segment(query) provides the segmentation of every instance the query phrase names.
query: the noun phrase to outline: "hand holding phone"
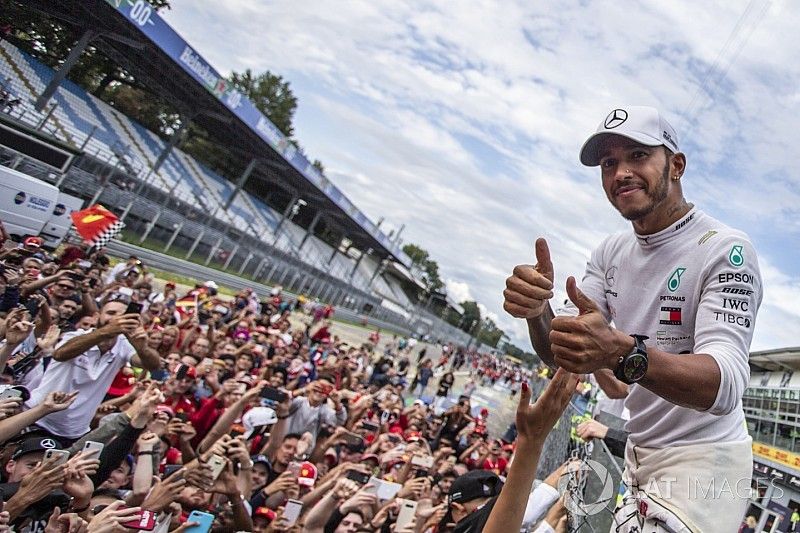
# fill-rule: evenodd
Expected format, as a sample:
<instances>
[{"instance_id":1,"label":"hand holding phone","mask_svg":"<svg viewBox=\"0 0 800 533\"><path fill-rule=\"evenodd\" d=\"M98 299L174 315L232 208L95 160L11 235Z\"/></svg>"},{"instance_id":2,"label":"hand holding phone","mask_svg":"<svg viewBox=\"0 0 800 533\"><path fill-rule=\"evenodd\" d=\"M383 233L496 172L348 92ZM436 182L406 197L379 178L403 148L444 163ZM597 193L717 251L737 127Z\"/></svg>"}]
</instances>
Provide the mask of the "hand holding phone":
<instances>
[{"instance_id":1,"label":"hand holding phone","mask_svg":"<svg viewBox=\"0 0 800 533\"><path fill-rule=\"evenodd\" d=\"M56 460L53 466L59 466L65 464L68 460L70 455L68 450L64 450L49 449L45 452L44 459L47 460L55 458Z\"/></svg>"},{"instance_id":2,"label":"hand holding phone","mask_svg":"<svg viewBox=\"0 0 800 533\"><path fill-rule=\"evenodd\" d=\"M122 523L120 525L127 528L144 531L151 531L155 528L156 520L156 513L150 510L142 509L138 515L132 520L128 522Z\"/></svg>"},{"instance_id":3,"label":"hand holding phone","mask_svg":"<svg viewBox=\"0 0 800 533\"><path fill-rule=\"evenodd\" d=\"M94 453L94 458L99 458L102 451L104 447L104 444L99 442L93 441L86 441L83 448L84 454L87 455Z\"/></svg>"},{"instance_id":4,"label":"hand holding phone","mask_svg":"<svg viewBox=\"0 0 800 533\"><path fill-rule=\"evenodd\" d=\"M212 477L215 481L219 477L226 466L226 459L216 454L214 454L209 459L208 463L211 468Z\"/></svg>"},{"instance_id":5,"label":"hand holding phone","mask_svg":"<svg viewBox=\"0 0 800 533\"><path fill-rule=\"evenodd\" d=\"M369 473L365 473L354 470L349 470L346 475L347 479L354 481L360 485L364 485L369 482L370 478L371 477Z\"/></svg>"},{"instance_id":6,"label":"hand holding phone","mask_svg":"<svg viewBox=\"0 0 800 533\"><path fill-rule=\"evenodd\" d=\"M276 388L268 386L265 386L260 393L260 398L262 399L262 403L269 405L273 405L278 404L285 402L288 397L286 393Z\"/></svg>"},{"instance_id":7,"label":"hand holding phone","mask_svg":"<svg viewBox=\"0 0 800 533\"><path fill-rule=\"evenodd\" d=\"M210 531L215 518L213 514L212 514L195 510L192 511L187 519L187 522L192 523L196 523L197 525L188 527L184 531L184 533L207 533Z\"/></svg>"},{"instance_id":8,"label":"hand holding phone","mask_svg":"<svg viewBox=\"0 0 800 533\"><path fill-rule=\"evenodd\" d=\"M293 526L297 521L301 513L303 506L302 501L291 499L289 499L284 507L283 516L287 526Z\"/></svg>"},{"instance_id":9,"label":"hand holding phone","mask_svg":"<svg viewBox=\"0 0 800 533\"><path fill-rule=\"evenodd\" d=\"M417 502L412 500L402 499L398 499L399 509L395 527L398 530L409 525L415 517L417 508Z\"/></svg>"}]
</instances>

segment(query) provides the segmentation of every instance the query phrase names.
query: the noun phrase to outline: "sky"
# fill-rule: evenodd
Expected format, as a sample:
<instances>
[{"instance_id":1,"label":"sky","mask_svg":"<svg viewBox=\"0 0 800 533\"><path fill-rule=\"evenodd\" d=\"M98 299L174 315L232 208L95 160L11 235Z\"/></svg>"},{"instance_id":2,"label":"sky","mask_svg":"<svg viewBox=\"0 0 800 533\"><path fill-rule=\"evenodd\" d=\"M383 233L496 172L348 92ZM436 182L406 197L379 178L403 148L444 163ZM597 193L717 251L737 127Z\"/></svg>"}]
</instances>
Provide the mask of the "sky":
<instances>
[{"instance_id":1,"label":"sky","mask_svg":"<svg viewBox=\"0 0 800 533\"><path fill-rule=\"evenodd\" d=\"M555 267L556 301L564 300L567 275L581 276L590 253L607 234L631 229L605 199L597 168L582 167L577 157L581 144L613 108L629 105L657 106L675 128L689 164L682 181L686 198L722 222L747 232L758 251L765 292L754 334L753 350L800 345L800 171L795 163L797 119L800 115L800 42L795 36L800 16L790 0L633 2L570 1L358 2L297 2L172 0L172 9L161 15L223 75L233 70L273 71L289 81L300 103L295 118L295 135L311 159L321 159L327 175L373 222L384 216L385 231L404 225L403 239L426 248L438 263L449 292L456 300L475 299L520 348L530 349L525 324L502 311L502 290L515 264L535 263L534 242L538 236L547 238Z\"/></svg>"}]
</instances>

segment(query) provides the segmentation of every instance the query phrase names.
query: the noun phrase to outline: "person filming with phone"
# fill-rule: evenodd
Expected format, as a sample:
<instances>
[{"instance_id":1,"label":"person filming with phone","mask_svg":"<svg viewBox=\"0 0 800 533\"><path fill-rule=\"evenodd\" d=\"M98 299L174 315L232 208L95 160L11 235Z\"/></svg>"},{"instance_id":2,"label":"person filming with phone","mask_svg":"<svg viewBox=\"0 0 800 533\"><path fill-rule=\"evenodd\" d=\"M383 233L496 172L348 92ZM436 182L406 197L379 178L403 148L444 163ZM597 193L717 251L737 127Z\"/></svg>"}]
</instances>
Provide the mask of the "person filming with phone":
<instances>
[{"instance_id":1,"label":"person filming with phone","mask_svg":"<svg viewBox=\"0 0 800 533\"><path fill-rule=\"evenodd\" d=\"M98 407L104 399L105 393L119 370L128 363L150 370L160 368L160 358L157 352L146 345L146 332L141 328L138 314L125 314L130 300L123 294L114 294L101 308L97 328L90 331L78 330L64 334L60 343L53 352L53 359L43 377L40 385L32 391L26 407L31 408L41 403L49 392L66 390L77 391L80 399L65 410L48 415L37 422L37 426L64 440L78 439L89 430L89 425Z\"/></svg>"}]
</instances>

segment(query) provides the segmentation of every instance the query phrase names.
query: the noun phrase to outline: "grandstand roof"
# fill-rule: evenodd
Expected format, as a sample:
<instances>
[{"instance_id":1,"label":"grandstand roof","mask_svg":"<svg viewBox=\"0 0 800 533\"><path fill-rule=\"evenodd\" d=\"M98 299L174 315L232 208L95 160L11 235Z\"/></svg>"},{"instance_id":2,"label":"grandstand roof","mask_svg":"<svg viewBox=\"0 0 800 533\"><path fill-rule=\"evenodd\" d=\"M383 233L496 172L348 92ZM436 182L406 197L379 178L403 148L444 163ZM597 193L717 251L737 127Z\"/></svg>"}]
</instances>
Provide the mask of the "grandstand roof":
<instances>
[{"instance_id":1,"label":"grandstand roof","mask_svg":"<svg viewBox=\"0 0 800 533\"><path fill-rule=\"evenodd\" d=\"M362 213L339 189L313 168L307 160L247 98L236 91L156 13L133 12L134 0L89 0L57 2L30 0L27 5L81 31L91 29L100 33L91 43L128 71L141 83L204 129L242 163L242 169L255 157L259 161L245 188L255 194L278 189L288 195L297 194L315 211L319 210L361 251L372 249L380 256L389 257L405 265L410 264L407 256Z\"/></svg>"},{"instance_id":2,"label":"grandstand roof","mask_svg":"<svg viewBox=\"0 0 800 533\"><path fill-rule=\"evenodd\" d=\"M800 347L789 347L784 348L760 351L751 353L749 361L751 365L760 369L773 371L794 370L800 370Z\"/></svg>"}]
</instances>

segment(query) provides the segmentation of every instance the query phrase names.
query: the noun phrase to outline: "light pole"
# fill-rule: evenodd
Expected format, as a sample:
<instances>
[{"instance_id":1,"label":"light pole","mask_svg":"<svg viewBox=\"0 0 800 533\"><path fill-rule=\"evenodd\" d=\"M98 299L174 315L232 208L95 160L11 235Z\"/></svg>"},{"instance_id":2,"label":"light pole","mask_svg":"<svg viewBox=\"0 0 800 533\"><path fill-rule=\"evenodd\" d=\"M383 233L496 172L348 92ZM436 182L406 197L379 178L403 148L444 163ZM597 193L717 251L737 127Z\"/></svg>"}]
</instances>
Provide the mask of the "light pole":
<instances>
[{"instance_id":1,"label":"light pole","mask_svg":"<svg viewBox=\"0 0 800 533\"><path fill-rule=\"evenodd\" d=\"M282 219L275 231L275 237L272 244L275 248L280 235L280 230L284 221L291 222L294 217L299 213L300 208L307 205L306 201L300 198L298 198L293 204L290 211L289 216Z\"/></svg>"}]
</instances>

